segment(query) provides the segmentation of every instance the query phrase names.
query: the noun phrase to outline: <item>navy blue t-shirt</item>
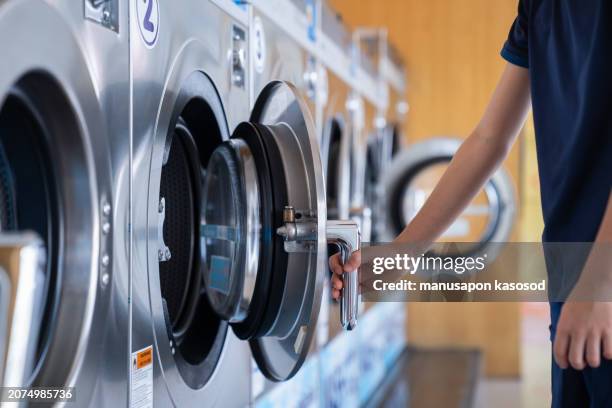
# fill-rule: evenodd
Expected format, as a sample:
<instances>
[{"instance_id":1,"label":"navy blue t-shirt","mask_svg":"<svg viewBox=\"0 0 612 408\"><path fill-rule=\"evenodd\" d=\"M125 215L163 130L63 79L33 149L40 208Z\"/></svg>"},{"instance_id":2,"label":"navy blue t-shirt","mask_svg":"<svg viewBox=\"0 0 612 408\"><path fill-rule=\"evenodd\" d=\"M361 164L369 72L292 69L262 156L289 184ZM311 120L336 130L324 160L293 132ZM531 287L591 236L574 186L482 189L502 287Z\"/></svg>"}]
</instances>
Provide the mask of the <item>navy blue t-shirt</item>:
<instances>
[{"instance_id":1,"label":"navy blue t-shirt","mask_svg":"<svg viewBox=\"0 0 612 408\"><path fill-rule=\"evenodd\" d=\"M612 0L520 0L518 14L500 54L509 62L529 69L543 212L545 226L542 238L544 242L591 242L595 239L612 187Z\"/></svg>"}]
</instances>

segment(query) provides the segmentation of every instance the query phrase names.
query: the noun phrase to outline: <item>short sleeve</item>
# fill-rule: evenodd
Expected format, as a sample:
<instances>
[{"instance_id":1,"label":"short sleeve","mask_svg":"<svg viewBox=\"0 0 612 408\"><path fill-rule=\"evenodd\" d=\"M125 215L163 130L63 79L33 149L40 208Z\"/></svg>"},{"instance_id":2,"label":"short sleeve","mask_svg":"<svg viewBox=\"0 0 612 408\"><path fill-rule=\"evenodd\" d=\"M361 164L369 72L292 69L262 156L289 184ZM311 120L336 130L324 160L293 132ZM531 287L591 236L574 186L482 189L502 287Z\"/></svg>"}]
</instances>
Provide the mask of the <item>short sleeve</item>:
<instances>
[{"instance_id":1,"label":"short sleeve","mask_svg":"<svg viewBox=\"0 0 612 408\"><path fill-rule=\"evenodd\" d=\"M507 39L501 51L501 56L506 60L511 63L525 68L529 68L528 43L528 7L527 0L519 0L518 11L518 15L512 25Z\"/></svg>"}]
</instances>

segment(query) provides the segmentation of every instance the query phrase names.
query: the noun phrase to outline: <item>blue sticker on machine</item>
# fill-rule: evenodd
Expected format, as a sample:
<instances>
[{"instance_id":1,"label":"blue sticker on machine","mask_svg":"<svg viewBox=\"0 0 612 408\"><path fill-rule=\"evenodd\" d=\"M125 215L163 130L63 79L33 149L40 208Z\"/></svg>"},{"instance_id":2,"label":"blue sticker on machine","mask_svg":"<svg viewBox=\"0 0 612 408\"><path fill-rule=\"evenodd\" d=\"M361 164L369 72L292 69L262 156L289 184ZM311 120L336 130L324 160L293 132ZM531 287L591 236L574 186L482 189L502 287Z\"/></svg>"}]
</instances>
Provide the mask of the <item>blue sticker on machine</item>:
<instances>
[{"instance_id":1,"label":"blue sticker on machine","mask_svg":"<svg viewBox=\"0 0 612 408\"><path fill-rule=\"evenodd\" d=\"M316 5L314 0L307 0L306 8L308 23L308 38L313 42L317 41L316 40L317 16L317 12Z\"/></svg>"},{"instance_id":2,"label":"blue sticker on machine","mask_svg":"<svg viewBox=\"0 0 612 408\"><path fill-rule=\"evenodd\" d=\"M234 4L236 5L243 10L246 10L247 4L245 0L233 0Z\"/></svg>"},{"instance_id":3,"label":"blue sticker on machine","mask_svg":"<svg viewBox=\"0 0 612 408\"><path fill-rule=\"evenodd\" d=\"M229 294L230 282L230 270L231 262L229 258L221 256L215 255L211 256L210 265L211 275L210 287L215 290L225 295Z\"/></svg>"}]
</instances>

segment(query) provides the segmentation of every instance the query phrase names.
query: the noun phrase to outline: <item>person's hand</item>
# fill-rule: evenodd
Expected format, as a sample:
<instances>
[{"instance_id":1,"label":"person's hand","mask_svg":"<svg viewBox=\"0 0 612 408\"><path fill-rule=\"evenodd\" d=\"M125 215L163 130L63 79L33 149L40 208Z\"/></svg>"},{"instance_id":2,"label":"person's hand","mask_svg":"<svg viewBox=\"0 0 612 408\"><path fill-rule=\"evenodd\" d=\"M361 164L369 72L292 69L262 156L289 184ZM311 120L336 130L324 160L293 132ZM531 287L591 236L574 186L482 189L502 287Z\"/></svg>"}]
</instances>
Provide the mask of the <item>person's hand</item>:
<instances>
[{"instance_id":1,"label":"person's hand","mask_svg":"<svg viewBox=\"0 0 612 408\"><path fill-rule=\"evenodd\" d=\"M356 272L361 263L361 251L354 251L352 254L347 263L343 265L340 258L340 254L338 253L330 257L329 262L330 269L332 273L331 285L332 289L332 296L336 301L340 296L340 292L343 286L342 275L345 272Z\"/></svg>"},{"instance_id":2,"label":"person's hand","mask_svg":"<svg viewBox=\"0 0 612 408\"><path fill-rule=\"evenodd\" d=\"M594 368L600 366L602 353L605 359L612 359L612 302L570 301L563 305L557 326L553 350L555 361L563 370L570 365L577 370L582 370L587 364Z\"/></svg>"}]
</instances>

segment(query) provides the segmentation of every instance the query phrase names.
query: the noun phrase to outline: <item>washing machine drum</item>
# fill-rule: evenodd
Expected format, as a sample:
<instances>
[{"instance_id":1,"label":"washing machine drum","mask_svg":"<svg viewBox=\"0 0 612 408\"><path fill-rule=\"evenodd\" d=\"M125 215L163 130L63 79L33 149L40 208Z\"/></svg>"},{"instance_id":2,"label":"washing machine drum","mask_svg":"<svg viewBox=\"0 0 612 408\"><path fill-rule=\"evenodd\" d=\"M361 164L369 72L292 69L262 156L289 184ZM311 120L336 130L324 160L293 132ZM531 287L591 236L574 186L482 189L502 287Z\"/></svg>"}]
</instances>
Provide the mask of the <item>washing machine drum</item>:
<instances>
[{"instance_id":1,"label":"washing machine drum","mask_svg":"<svg viewBox=\"0 0 612 408\"><path fill-rule=\"evenodd\" d=\"M220 144L210 156L202 183L202 201L200 219L200 246L203 262L204 292L217 315L229 322L238 338L250 341L254 357L264 374L272 380L285 380L294 375L305 359L316 324L324 274L326 253L325 232L326 211L321 164L313 126L306 107L291 85L276 81L266 88L258 100L250 121L239 124L230 139ZM276 231L285 224L288 206L294 208L291 213L309 229L303 242L286 242Z\"/></svg>"}]
</instances>

